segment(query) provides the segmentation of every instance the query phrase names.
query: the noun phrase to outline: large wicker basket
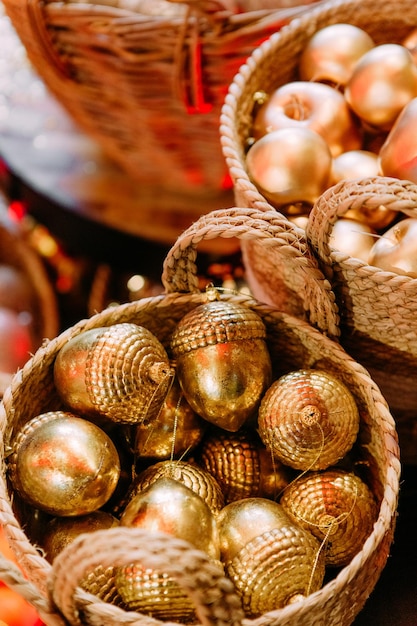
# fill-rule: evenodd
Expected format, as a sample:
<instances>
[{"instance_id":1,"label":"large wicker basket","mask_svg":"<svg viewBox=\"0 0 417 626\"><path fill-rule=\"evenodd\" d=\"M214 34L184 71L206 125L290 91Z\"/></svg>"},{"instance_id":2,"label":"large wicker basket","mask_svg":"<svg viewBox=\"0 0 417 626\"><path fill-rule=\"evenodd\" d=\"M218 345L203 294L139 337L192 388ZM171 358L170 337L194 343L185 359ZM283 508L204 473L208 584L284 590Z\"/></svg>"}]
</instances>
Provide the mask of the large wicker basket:
<instances>
[{"instance_id":1,"label":"large wicker basket","mask_svg":"<svg viewBox=\"0 0 417 626\"><path fill-rule=\"evenodd\" d=\"M237 69L257 44L295 16L309 8L311 0L300 6L301 2L251 2L249 10L244 10L245 3L198 0L114 0L89 3L72 1L5 0L4 7L26 49L30 61L47 86L85 132L97 141L107 154L144 187L143 196L152 205L152 194L160 195L165 188L173 194L173 202L179 207L198 202L198 194L215 208L226 185L227 171L219 144L218 119L226 90Z\"/></svg>"},{"instance_id":2,"label":"large wicker basket","mask_svg":"<svg viewBox=\"0 0 417 626\"><path fill-rule=\"evenodd\" d=\"M261 316L267 328L267 339L276 372L299 366L330 368L352 391L360 408L361 425L358 443L363 455L361 463L379 506L379 513L372 532L357 555L317 592L298 602L255 619L243 619L234 593L227 581L213 571L203 554L183 542L164 536L154 536L150 542L148 533L137 529L116 528L80 536L49 564L25 533L18 495L13 492L4 472L0 484L0 521L5 527L10 543L27 578L10 562L0 558L0 578L24 595L37 609L47 626L103 624L107 626L129 624L158 626L164 622L107 604L77 586L86 571L100 562L104 567L138 559L144 566L164 568L187 590L198 607L198 616L203 624L310 626L314 624L345 626L352 623L373 589L386 563L394 533L400 473L399 454L395 426L384 398L364 368L356 362L337 344L302 320L278 311L247 296L225 293L221 297L254 310ZM198 291L195 261L198 244L207 237L255 237L257 228L263 223L257 211L230 209L205 218L195 224L179 238L166 258L162 279L166 289L165 294L110 308L78 323L41 348L14 379L5 393L0 413L0 424L3 444L2 455L7 451L11 437L20 425L40 412L57 409L61 405L53 384L53 366L58 350L71 338L85 330L127 321L138 323L150 329L166 345L177 321L186 313L206 300L206 295ZM276 245L271 234L263 238L271 246Z\"/></svg>"}]
</instances>

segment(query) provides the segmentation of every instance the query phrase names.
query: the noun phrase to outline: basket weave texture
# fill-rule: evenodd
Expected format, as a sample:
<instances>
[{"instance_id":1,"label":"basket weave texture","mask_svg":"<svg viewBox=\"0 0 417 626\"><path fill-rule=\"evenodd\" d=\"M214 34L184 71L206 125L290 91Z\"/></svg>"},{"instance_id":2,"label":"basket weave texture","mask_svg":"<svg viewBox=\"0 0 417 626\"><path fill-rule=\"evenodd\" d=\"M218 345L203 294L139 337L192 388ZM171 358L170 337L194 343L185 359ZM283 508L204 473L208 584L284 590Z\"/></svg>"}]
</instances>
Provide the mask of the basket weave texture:
<instances>
[{"instance_id":1,"label":"basket weave texture","mask_svg":"<svg viewBox=\"0 0 417 626\"><path fill-rule=\"evenodd\" d=\"M296 6L291 3L252 2L248 11L238 9L240 3L232 1L188 0L103 0L92 3L76 1L4 0L5 9L26 49L30 61L51 92L64 106L81 128L100 144L104 151L136 180L144 184L151 202L151 188L185 194L182 203L193 190L203 195L223 191L227 172L219 143L218 121L226 90L238 68L256 45L310 5Z\"/></svg>"},{"instance_id":2,"label":"basket weave texture","mask_svg":"<svg viewBox=\"0 0 417 626\"><path fill-rule=\"evenodd\" d=\"M397 421L403 460L414 464L417 460L417 422L416 418L417 392L413 381L417 363L417 333L416 308L417 284L414 279L382 271L329 249L328 240L334 221L351 206L386 204L415 217L416 187L408 182L382 178L378 180L358 181L337 187L324 193L313 210L307 230L307 238L313 254L317 254L321 268L331 283L340 313L340 339L345 349L367 368L387 399ZM245 164L245 150L251 131L254 94L258 91L270 92L282 85L298 79L298 68L300 56L311 36L323 27L336 23L349 23L362 28L371 35L376 44L400 42L417 27L417 14L413 0L397 0L381 4L376 12L372 0L335 0L313 8L307 16L301 16L259 46L240 69L229 88L221 114L221 143L234 184L235 202L241 206L262 208L265 199L250 179ZM279 305L282 297L269 281L275 266L274 258L255 243L243 244L244 259L253 293L259 300Z\"/></svg>"},{"instance_id":3,"label":"basket weave texture","mask_svg":"<svg viewBox=\"0 0 417 626\"><path fill-rule=\"evenodd\" d=\"M304 321L276 310L247 296L232 293L222 295L226 300L242 304L258 313L266 324L268 344L276 373L296 367L328 367L350 388L357 402L361 418L359 441L362 446L368 482L379 504L379 514L370 536L354 559L320 590L301 601L251 620L242 617L236 597L227 580L214 571L204 555L183 542L166 536L154 536L151 543L147 533L137 529L119 528L91 533L77 538L50 565L30 541L21 526L18 495L12 492L4 472L0 484L0 522L4 524L10 542L26 574L27 579L7 560L0 558L0 578L24 595L38 610L41 617L48 626L79 625L118 625L157 626L163 622L133 612L127 613L92 596L77 586L86 571L98 563L113 565L139 560L146 566L167 569L188 592L196 604L200 621L203 625L282 626L309 626L314 623L329 626L346 626L351 624L373 589L385 565L393 537L398 499L400 464L395 426L387 405L378 388L361 365L354 361L341 347ZM207 236L254 238L259 211L228 209L203 218L180 237L170 251L165 261L162 279L166 290L165 294L110 308L76 324L41 348L13 380L6 392L0 410L0 424L4 454L16 429L27 420L43 411L57 409L61 404L53 385L53 367L56 354L68 340L85 330L122 322L132 322L148 327L166 346L175 325L182 316L206 300L206 295L198 291L195 262L198 244ZM244 230L248 220L253 228Z\"/></svg>"}]
</instances>

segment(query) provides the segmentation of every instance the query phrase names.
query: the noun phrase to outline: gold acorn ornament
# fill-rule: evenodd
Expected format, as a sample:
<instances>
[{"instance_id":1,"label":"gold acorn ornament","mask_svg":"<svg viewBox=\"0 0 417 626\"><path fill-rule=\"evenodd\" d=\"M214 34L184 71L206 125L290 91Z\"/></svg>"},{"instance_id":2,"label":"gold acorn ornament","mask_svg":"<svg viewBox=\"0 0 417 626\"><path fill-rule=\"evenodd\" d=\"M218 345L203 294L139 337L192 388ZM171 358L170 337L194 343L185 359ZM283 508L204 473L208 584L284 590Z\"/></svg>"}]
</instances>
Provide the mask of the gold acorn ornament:
<instances>
[{"instance_id":1,"label":"gold acorn ornament","mask_svg":"<svg viewBox=\"0 0 417 626\"><path fill-rule=\"evenodd\" d=\"M171 349L176 362L176 373L185 396L191 407L204 419L228 431L236 432L256 410L262 395L270 383L272 366L266 342L266 328L260 316L254 311L238 304L222 300L214 300L201 305L186 314L179 322L174 330L171 341Z\"/></svg>"},{"instance_id":2,"label":"gold acorn ornament","mask_svg":"<svg viewBox=\"0 0 417 626\"><path fill-rule=\"evenodd\" d=\"M354 396L343 382L325 370L300 369L283 375L271 385L263 397L258 415L259 434L266 447L283 463L295 469L304 470L314 470L325 469L341 460L351 449L358 435L360 419L358 408Z\"/></svg>"},{"instance_id":3,"label":"gold acorn ornament","mask_svg":"<svg viewBox=\"0 0 417 626\"><path fill-rule=\"evenodd\" d=\"M224 496L221 488L215 478L207 470L192 462L171 460L158 462L141 471L135 478L129 491L128 501L125 505L139 493L147 488L158 480L163 477L178 481L193 491L203 499L215 515L224 507Z\"/></svg>"},{"instance_id":4,"label":"gold acorn ornament","mask_svg":"<svg viewBox=\"0 0 417 626\"><path fill-rule=\"evenodd\" d=\"M200 442L206 429L207 422L197 415L186 400L180 387L177 378L174 378L160 411L157 416L150 420L146 419L136 427L134 449L138 457L162 461L173 457L178 458L194 449Z\"/></svg>"},{"instance_id":5,"label":"gold acorn ornament","mask_svg":"<svg viewBox=\"0 0 417 626\"><path fill-rule=\"evenodd\" d=\"M324 558L318 541L313 535L291 520L280 504L268 499L260 498L246 498L226 505L220 514L217 521L219 529L221 556L227 574L231 579L242 600L242 605L246 615L252 617L281 608L300 599L321 588L323 582L325 570Z\"/></svg>"},{"instance_id":6,"label":"gold acorn ornament","mask_svg":"<svg viewBox=\"0 0 417 626\"><path fill-rule=\"evenodd\" d=\"M149 530L149 541L152 541L152 532L163 532L184 540L205 553L216 563L220 564L219 559L220 554L218 532L214 516L209 507L199 495L178 481L162 477L138 494L130 501L120 519L121 525ZM116 588L128 610L136 610L162 619L187 621L195 621L195 607L192 601L173 578L166 572L143 567L140 563L133 563L117 568L115 576Z\"/></svg>"},{"instance_id":7,"label":"gold acorn ornament","mask_svg":"<svg viewBox=\"0 0 417 626\"><path fill-rule=\"evenodd\" d=\"M11 482L24 501L54 516L78 516L87 514L99 509L110 499L117 485L120 475L120 462L117 450L109 436L98 426L69 412L59 411L51 411L35 417L26 423L14 439L8 466Z\"/></svg>"},{"instance_id":8,"label":"gold acorn ornament","mask_svg":"<svg viewBox=\"0 0 417 626\"><path fill-rule=\"evenodd\" d=\"M322 472L308 473L293 482L288 487L281 498L280 503L292 519L314 535L320 542L324 542L326 566L345 567L360 550L365 540L370 535L377 516L377 507L373 494L360 477L353 473L337 469L329 469Z\"/></svg>"},{"instance_id":9,"label":"gold acorn ornament","mask_svg":"<svg viewBox=\"0 0 417 626\"><path fill-rule=\"evenodd\" d=\"M204 438L197 460L215 479L220 486L226 503L248 497L265 497L274 499L283 491L290 479L290 469L273 457L270 451L264 446L256 432L248 430L241 430L236 433L229 433L217 429Z\"/></svg>"},{"instance_id":10,"label":"gold acorn ornament","mask_svg":"<svg viewBox=\"0 0 417 626\"><path fill-rule=\"evenodd\" d=\"M153 333L141 326L131 323L120 323L105 327L100 327L84 331L70 339L58 352L54 367L54 381L60 397L72 411L91 418L106 418L115 422L135 424L146 418L150 419L159 412L174 375L165 349Z\"/></svg>"}]
</instances>

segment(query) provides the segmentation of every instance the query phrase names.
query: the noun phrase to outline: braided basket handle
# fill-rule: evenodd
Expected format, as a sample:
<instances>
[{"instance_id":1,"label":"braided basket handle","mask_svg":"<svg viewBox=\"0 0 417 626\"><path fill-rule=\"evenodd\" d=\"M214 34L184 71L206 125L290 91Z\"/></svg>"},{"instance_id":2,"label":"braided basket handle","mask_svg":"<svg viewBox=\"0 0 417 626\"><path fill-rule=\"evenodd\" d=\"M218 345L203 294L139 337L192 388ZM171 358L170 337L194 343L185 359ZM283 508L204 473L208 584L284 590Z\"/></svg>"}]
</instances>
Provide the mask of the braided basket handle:
<instances>
[{"instance_id":1,"label":"braided basket handle","mask_svg":"<svg viewBox=\"0 0 417 626\"><path fill-rule=\"evenodd\" d=\"M380 176L341 182L325 191L316 202L311 211L306 229L307 239L318 256L327 266L332 267L332 251L329 242L335 222L351 209L357 210L365 207L369 209L376 209L382 205L391 210L402 212L413 217L417 217L417 185L409 181Z\"/></svg>"},{"instance_id":2,"label":"braided basket handle","mask_svg":"<svg viewBox=\"0 0 417 626\"><path fill-rule=\"evenodd\" d=\"M196 263L197 247L202 240L208 240L220 237L256 241L276 251L291 263L295 272L299 273L306 285L304 307L309 312L310 322L332 337L339 337L339 318L334 296L330 285L318 267L317 261L310 251L303 231L278 212L266 205L265 210L246 208L233 208L216 210L204 215L182 233L168 253L163 266L162 282L167 292L198 292L199 288Z\"/></svg>"},{"instance_id":3,"label":"braided basket handle","mask_svg":"<svg viewBox=\"0 0 417 626\"><path fill-rule=\"evenodd\" d=\"M239 599L230 580L226 578L220 565L213 563L208 556L185 541L161 532L151 532L138 528L117 527L110 529L96 531L80 535L58 554L54 561L49 582L50 595L70 624L76 626L83 624L106 624L106 626L128 624L132 626L162 626L163 622L140 613L125 611L118 607L104 602L77 586L81 580L98 565L105 568L125 566L136 562L145 568L165 572L174 579L193 601L200 623L204 626L240 626L244 616Z\"/></svg>"}]
</instances>

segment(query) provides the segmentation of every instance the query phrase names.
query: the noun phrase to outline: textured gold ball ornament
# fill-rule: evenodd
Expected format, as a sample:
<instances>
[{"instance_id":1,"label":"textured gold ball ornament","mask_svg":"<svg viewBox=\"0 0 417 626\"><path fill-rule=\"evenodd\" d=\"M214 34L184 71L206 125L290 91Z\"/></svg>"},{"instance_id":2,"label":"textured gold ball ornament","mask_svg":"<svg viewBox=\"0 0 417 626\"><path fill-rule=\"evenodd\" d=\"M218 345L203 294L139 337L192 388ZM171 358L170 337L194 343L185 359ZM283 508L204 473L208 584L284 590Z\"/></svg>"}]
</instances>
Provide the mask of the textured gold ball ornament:
<instances>
[{"instance_id":1,"label":"textured gold ball ornament","mask_svg":"<svg viewBox=\"0 0 417 626\"><path fill-rule=\"evenodd\" d=\"M371 532L377 516L377 509L375 500L372 493L366 484L354 473L336 469L329 469L322 472L313 472L305 475L291 484L284 493L280 501L282 506L293 520L308 530L321 542L325 542L326 565L331 566L344 567L360 551L364 542Z\"/></svg>"},{"instance_id":2,"label":"textured gold ball ornament","mask_svg":"<svg viewBox=\"0 0 417 626\"><path fill-rule=\"evenodd\" d=\"M121 323L106 327L101 327L85 331L69 340L61 349L57 355L54 367L54 382L63 401L75 412L91 417L104 417L116 422L129 423L139 423L145 418L150 419L157 414L163 403L172 380L173 374L166 351L157 338L147 329L132 323Z\"/></svg>"},{"instance_id":3,"label":"textured gold ball ornament","mask_svg":"<svg viewBox=\"0 0 417 626\"><path fill-rule=\"evenodd\" d=\"M117 485L120 474L120 463L117 450L109 436L95 424L70 413L61 411L43 413L27 422L17 435L12 445L12 452L9 463L9 470L12 483L23 499L33 506L49 513L54 516L78 516L87 514L99 509L109 500Z\"/></svg>"},{"instance_id":4,"label":"textured gold ball ornament","mask_svg":"<svg viewBox=\"0 0 417 626\"><path fill-rule=\"evenodd\" d=\"M246 498L226 505L218 518L221 552L221 557L225 565L225 571L232 581L242 600L243 609L247 615L255 617L284 606L317 591L322 586L325 570L324 557L320 549L320 544L314 536L292 521L280 504L264 498Z\"/></svg>"},{"instance_id":5,"label":"textured gold ball ornament","mask_svg":"<svg viewBox=\"0 0 417 626\"><path fill-rule=\"evenodd\" d=\"M272 384L263 397L258 416L259 433L263 442L281 462L295 469L304 470L324 469L335 464L349 452L357 438L360 418L355 399L345 384L326 370L300 369L284 375Z\"/></svg>"},{"instance_id":6,"label":"textured gold ball ornament","mask_svg":"<svg viewBox=\"0 0 417 626\"><path fill-rule=\"evenodd\" d=\"M150 420L146 419L136 427L135 451L139 457L157 460L167 460L173 457L178 458L192 450L200 443L207 426L207 422L197 415L186 400L180 387L177 378L175 378L158 415Z\"/></svg>"},{"instance_id":7,"label":"textured gold ball ornament","mask_svg":"<svg viewBox=\"0 0 417 626\"><path fill-rule=\"evenodd\" d=\"M152 531L161 531L185 540L211 557L215 562L219 562L219 541L217 527L214 516L208 506L200 496L178 481L162 477L134 497L127 506L120 520L121 525L149 529L149 541L152 541ZM115 579L116 587L126 607L130 610L135 610L163 619L183 621L195 621L195 608L191 600L174 579L165 572L142 567L141 563L132 563L117 569Z\"/></svg>"},{"instance_id":8,"label":"textured gold ball ornament","mask_svg":"<svg viewBox=\"0 0 417 626\"><path fill-rule=\"evenodd\" d=\"M289 482L289 468L273 457L270 451L265 448L256 432L242 430L236 433L229 433L217 430L204 438L199 455L198 461L216 480L220 486L226 503L249 497L268 497L273 499L279 495Z\"/></svg>"},{"instance_id":9,"label":"textured gold ball ornament","mask_svg":"<svg viewBox=\"0 0 417 626\"><path fill-rule=\"evenodd\" d=\"M163 477L178 481L193 491L203 499L215 515L224 507L224 496L221 488L215 478L205 469L196 464L185 461L177 461L162 461L154 464L145 469L137 475L133 482L129 497L129 501L139 493Z\"/></svg>"},{"instance_id":10,"label":"textured gold ball ornament","mask_svg":"<svg viewBox=\"0 0 417 626\"><path fill-rule=\"evenodd\" d=\"M177 375L186 398L192 408L204 419L228 431L236 432L257 409L260 399L271 380L271 361L266 342L266 328L260 316L254 311L239 304L221 300L216 300L198 306L183 317L172 334L171 347L176 363Z\"/></svg>"}]
</instances>

